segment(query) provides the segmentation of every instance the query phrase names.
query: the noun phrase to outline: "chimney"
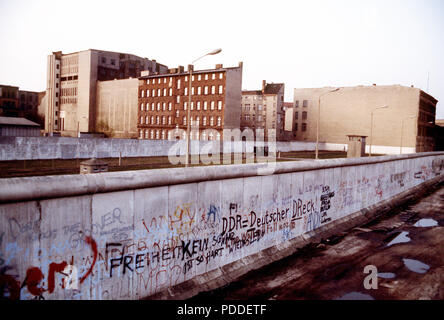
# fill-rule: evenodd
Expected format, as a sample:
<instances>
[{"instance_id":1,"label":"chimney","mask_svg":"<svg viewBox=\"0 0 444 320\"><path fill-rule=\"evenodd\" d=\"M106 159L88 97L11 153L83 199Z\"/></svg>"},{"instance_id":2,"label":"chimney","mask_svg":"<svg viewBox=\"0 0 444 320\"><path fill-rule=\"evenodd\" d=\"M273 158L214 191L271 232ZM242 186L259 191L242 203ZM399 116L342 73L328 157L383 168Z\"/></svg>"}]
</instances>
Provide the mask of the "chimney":
<instances>
[{"instance_id":1,"label":"chimney","mask_svg":"<svg viewBox=\"0 0 444 320\"><path fill-rule=\"evenodd\" d=\"M238 66L241 68L243 67L243 62L241 62L243 61L239 62Z\"/></svg>"},{"instance_id":2,"label":"chimney","mask_svg":"<svg viewBox=\"0 0 444 320\"><path fill-rule=\"evenodd\" d=\"M266 84L266 80L263 80L262 83L262 92L266 91L265 90Z\"/></svg>"},{"instance_id":3,"label":"chimney","mask_svg":"<svg viewBox=\"0 0 444 320\"><path fill-rule=\"evenodd\" d=\"M190 72L190 70L194 71L194 66L190 64L188 66L188 72Z\"/></svg>"},{"instance_id":4,"label":"chimney","mask_svg":"<svg viewBox=\"0 0 444 320\"><path fill-rule=\"evenodd\" d=\"M184 66L178 66L178 72L180 73L184 73Z\"/></svg>"},{"instance_id":5,"label":"chimney","mask_svg":"<svg viewBox=\"0 0 444 320\"><path fill-rule=\"evenodd\" d=\"M376 84L373 84L373 86L376 86Z\"/></svg>"},{"instance_id":6,"label":"chimney","mask_svg":"<svg viewBox=\"0 0 444 320\"><path fill-rule=\"evenodd\" d=\"M215 68L216 70L219 69L223 68L223 64L216 64Z\"/></svg>"}]
</instances>

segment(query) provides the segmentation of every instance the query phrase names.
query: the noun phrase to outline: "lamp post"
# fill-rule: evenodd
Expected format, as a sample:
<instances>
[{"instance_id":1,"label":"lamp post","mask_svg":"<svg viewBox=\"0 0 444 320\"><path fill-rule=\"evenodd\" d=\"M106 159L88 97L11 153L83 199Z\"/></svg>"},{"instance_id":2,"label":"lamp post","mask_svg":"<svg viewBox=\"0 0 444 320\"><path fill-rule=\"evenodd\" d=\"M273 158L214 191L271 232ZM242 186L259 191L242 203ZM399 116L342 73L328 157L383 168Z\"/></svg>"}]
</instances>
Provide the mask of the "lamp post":
<instances>
[{"instance_id":1,"label":"lamp post","mask_svg":"<svg viewBox=\"0 0 444 320\"><path fill-rule=\"evenodd\" d=\"M199 60L204 57L210 55L215 55L221 52L223 50L219 48L212 51L200 57L193 61L189 67L189 85L188 94L189 96L187 110L187 133L186 154L186 160L185 165L187 168L189 164L190 142L190 117L191 103L191 99L192 77L193 69L192 65Z\"/></svg>"},{"instance_id":2,"label":"lamp post","mask_svg":"<svg viewBox=\"0 0 444 320\"><path fill-rule=\"evenodd\" d=\"M372 110L371 115L371 123L370 140L369 157L371 157L372 151L372 140L373 124L373 115L376 110L381 109L388 108L388 105L383 105L385 106L378 107Z\"/></svg>"},{"instance_id":3,"label":"lamp post","mask_svg":"<svg viewBox=\"0 0 444 320\"><path fill-rule=\"evenodd\" d=\"M418 116L412 116L408 117L402 120L401 133L400 151L400 154L402 154L403 137L403 133L404 123L405 120L413 119L417 117Z\"/></svg>"},{"instance_id":4,"label":"lamp post","mask_svg":"<svg viewBox=\"0 0 444 320\"><path fill-rule=\"evenodd\" d=\"M320 117L320 113L321 107L320 109L321 103L321 97L325 95L330 93L339 91L340 89L341 88L338 88L331 90L322 94L319 96L318 107L317 127L316 138L316 146L315 155L315 159L318 159L319 153L319 135Z\"/></svg>"}]
</instances>

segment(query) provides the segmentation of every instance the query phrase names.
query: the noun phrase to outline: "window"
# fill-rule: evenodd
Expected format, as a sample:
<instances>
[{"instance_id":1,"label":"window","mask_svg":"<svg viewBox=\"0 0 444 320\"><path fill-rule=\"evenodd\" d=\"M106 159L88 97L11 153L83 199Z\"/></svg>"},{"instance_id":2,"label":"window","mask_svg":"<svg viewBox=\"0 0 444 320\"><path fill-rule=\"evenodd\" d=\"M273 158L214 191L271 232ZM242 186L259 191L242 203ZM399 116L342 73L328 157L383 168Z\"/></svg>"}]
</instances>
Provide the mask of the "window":
<instances>
[{"instance_id":1,"label":"window","mask_svg":"<svg viewBox=\"0 0 444 320\"><path fill-rule=\"evenodd\" d=\"M154 139L154 130L151 130L150 133L150 138L153 139Z\"/></svg>"},{"instance_id":2,"label":"window","mask_svg":"<svg viewBox=\"0 0 444 320\"><path fill-rule=\"evenodd\" d=\"M139 130L139 138L142 139L143 137L143 130Z\"/></svg>"},{"instance_id":3,"label":"window","mask_svg":"<svg viewBox=\"0 0 444 320\"><path fill-rule=\"evenodd\" d=\"M179 116L179 110L176 110L176 118L180 117Z\"/></svg>"},{"instance_id":4,"label":"window","mask_svg":"<svg viewBox=\"0 0 444 320\"><path fill-rule=\"evenodd\" d=\"M302 131L306 131L307 129L307 124L306 123L302 123Z\"/></svg>"},{"instance_id":5,"label":"window","mask_svg":"<svg viewBox=\"0 0 444 320\"><path fill-rule=\"evenodd\" d=\"M221 118L219 115L217 118L217 126L221 126Z\"/></svg>"},{"instance_id":6,"label":"window","mask_svg":"<svg viewBox=\"0 0 444 320\"><path fill-rule=\"evenodd\" d=\"M183 110L187 110L187 102L184 102Z\"/></svg>"},{"instance_id":7,"label":"window","mask_svg":"<svg viewBox=\"0 0 444 320\"><path fill-rule=\"evenodd\" d=\"M198 127L200 123L200 119L198 115L196 118L196 124Z\"/></svg>"},{"instance_id":8,"label":"window","mask_svg":"<svg viewBox=\"0 0 444 320\"><path fill-rule=\"evenodd\" d=\"M185 88L184 91L184 95L188 95L188 88Z\"/></svg>"},{"instance_id":9,"label":"window","mask_svg":"<svg viewBox=\"0 0 444 320\"><path fill-rule=\"evenodd\" d=\"M214 84L211 88L211 94L215 94L215 89L216 91Z\"/></svg>"},{"instance_id":10,"label":"window","mask_svg":"<svg viewBox=\"0 0 444 320\"><path fill-rule=\"evenodd\" d=\"M204 89L204 94L207 95L208 93L208 86L205 86Z\"/></svg>"},{"instance_id":11,"label":"window","mask_svg":"<svg viewBox=\"0 0 444 320\"><path fill-rule=\"evenodd\" d=\"M161 139L164 140L165 140L165 130L162 130L162 134Z\"/></svg>"},{"instance_id":12,"label":"window","mask_svg":"<svg viewBox=\"0 0 444 320\"><path fill-rule=\"evenodd\" d=\"M141 98L144 98L144 90L141 90Z\"/></svg>"},{"instance_id":13,"label":"window","mask_svg":"<svg viewBox=\"0 0 444 320\"><path fill-rule=\"evenodd\" d=\"M171 111L172 109L172 104L170 101L168 104L168 110Z\"/></svg>"},{"instance_id":14,"label":"window","mask_svg":"<svg viewBox=\"0 0 444 320\"><path fill-rule=\"evenodd\" d=\"M140 108L141 111L145 110L144 109L144 105L145 104L141 103Z\"/></svg>"},{"instance_id":15,"label":"window","mask_svg":"<svg viewBox=\"0 0 444 320\"><path fill-rule=\"evenodd\" d=\"M151 116L151 124L154 124L154 116Z\"/></svg>"},{"instance_id":16,"label":"window","mask_svg":"<svg viewBox=\"0 0 444 320\"><path fill-rule=\"evenodd\" d=\"M159 139L159 130L156 130L156 139Z\"/></svg>"},{"instance_id":17,"label":"window","mask_svg":"<svg viewBox=\"0 0 444 320\"><path fill-rule=\"evenodd\" d=\"M203 126L206 126L207 124L207 118L205 115L203 118Z\"/></svg>"},{"instance_id":18,"label":"window","mask_svg":"<svg viewBox=\"0 0 444 320\"><path fill-rule=\"evenodd\" d=\"M156 124L160 124L160 117L158 116L156 116Z\"/></svg>"},{"instance_id":19,"label":"window","mask_svg":"<svg viewBox=\"0 0 444 320\"><path fill-rule=\"evenodd\" d=\"M170 88L169 91L169 96L172 96L172 88Z\"/></svg>"},{"instance_id":20,"label":"window","mask_svg":"<svg viewBox=\"0 0 444 320\"><path fill-rule=\"evenodd\" d=\"M150 80L148 78L146 81L146 84L150 84Z\"/></svg>"},{"instance_id":21,"label":"window","mask_svg":"<svg viewBox=\"0 0 444 320\"><path fill-rule=\"evenodd\" d=\"M151 110L154 111L155 109L155 105L153 102L151 105Z\"/></svg>"},{"instance_id":22,"label":"window","mask_svg":"<svg viewBox=\"0 0 444 320\"><path fill-rule=\"evenodd\" d=\"M143 116L141 116L140 119L140 124L143 124Z\"/></svg>"},{"instance_id":23,"label":"window","mask_svg":"<svg viewBox=\"0 0 444 320\"><path fill-rule=\"evenodd\" d=\"M157 106L157 111L160 111L161 109L160 103L158 101Z\"/></svg>"},{"instance_id":24,"label":"window","mask_svg":"<svg viewBox=\"0 0 444 320\"><path fill-rule=\"evenodd\" d=\"M191 90L191 95L194 95L195 93L195 87L192 87Z\"/></svg>"},{"instance_id":25,"label":"window","mask_svg":"<svg viewBox=\"0 0 444 320\"><path fill-rule=\"evenodd\" d=\"M168 116L168 124L171 125L172 123L172 117L170 116Z\"/></svg>"},{"instance_id":26,"label":"window","mask_svg":"<svg viewBox=\"0 0 444 320\"><path fill-rule=\"evenodd\" d=\"M215 80L216 78L216 74L213 73L212 76L212 80Z\"/></svg>"},{"instance_id":27,"label":"window","mask_svg":"<svg viewBox=\"0 0 444 320\"><path fill-rule=\"evenodd\" d=\"M161 94L161 89L158 89L157 93L157 97L158 95L160 98Z\"/></svg>"},{"instance_id":28,"label":"window","mask_svg":"<svg viewBox=\"0 0 444 320\"><path fill-rule=\"evenodd\" d=\"M163 90L163 96L167 96L167 90L165 87ZM165 79L166 81L166 78Z\"/></svg>"},{"instance_id":29,"label":"window","mask_svg":"<svg viewBox=\"0 0 444 320\"><path fill-rule=\"evenodd\" d=\"M219 85L219 94L223 94L223 86L221 85Z\"/></svg>"},{"instance_id":30,"label":"window","mask_svg":"<svg viewBox=\"0 0 444 320\"><path fill-rule=\"evenodd\" d=\"M302 119L305 120L307 119L307 113L308 112L304 111L302 113Z\"/></svg>"},{"instance_id":31,"label":"window","mask_svg":"<svg viewBox=\"0 0 444 320\"><path fill-rule=\"evenodd\" d=\"M303 107L308 107L308 101L307 100L303 100Z\"/></svg>"},{"instance_id":32,"label":"window","mask_svg":"<svg viewBox=\"0 0 444 320\"><path fill-rule=\"evenodd\" d=\"M183 125L187 125L187 120L186 116L183 116Z\"/></svg>"},{"instance_id":33,"label":"window","mask_svg":"<svg viewBox=\"0 0 444 320\"><path fill-rule=\"evenodd\" d=\"M200 101L198 101L197 104L197 109L199 112L200 108Z\"/></svg>"},{"instance_id":34,"label":"window","mask_svg":"<svg viewBox=\"0 0 444 320\"><path fill-rule=\"evenodd\" d=\"M205 110L207 110L207 103L208 105L207 101L204 101L203 108Z\"/></svg>"},{"instance_id":35,"label":"window","mask_svg":"<svg viewBox=\"0 0 444 320\"><path fill-rule=\"evenodd\" d=\"M179 78L177 81L177 87L179 90L181 85L181 81Z\"/></svg>"},{"instance_id":36,"label":"window","mask_svg":"<svg viewBox=\"0 0 444 320\"><path fill-rule=\"evenodd\" d=\"M190 109L190 110L194 110L194 102L191 102Z\"/></svg>"},{"instance_id":37,"label":"window","mask_svg":"<svg viewBox=\"0 0 444 320\"><path fill-rule=\"evenodd\" d=\"M152 89L152 96L155 97L155 91L156 93L155 89Z\"/></svg>"},{"instance_id":38,"label":"window","mask_svg":"<svg viewBox=\"0 0 444 320\"><path fill-rule=\"evenodd\" d=\"M180 96L177 96L176 99L176 103L180 103Z\"/></svg>"},{"instance_id":39,"label":"window","mask_svg":"<svg viewBox=\"0 0 444 320\"><path fill-rule=\"evenodd\" d=\"M188 76L185 76L185 81L188 81Z\"/></svg>"},{"instance_id":40,"label":"window","mask_svg":"<svg viewBox=\"0 0 444 320\"><path fill-rule=\"evenodd\" d=\"M150 95L150 90L147 89L146 92L146 96L149 97Z\"/></svg>"},{"instance_id":41,"label":"window","mask_svg":"<svg viewBox=\"0 0 444 320\"><path fill-rule=\"evenodd\" d=\"M222 110L222 101L218 101L218 110Z\"/></svg>"},{"instance_id":42,"label":"window","mask_svg":"<svg viewBox=\"0 0 444 320\"><path fill-rule=\"evenodd\" d=\"M166 117L164 116L162 116L162 124L165 125L166 123Z\"/></svg>"},{"instance_id":43,"label":"window","mask_svg":"<svg viewBox=\"0 0 444 320\"><path fill-rule=\"evenodd\" d=\"M295 119L298 119L299 118L298 113L299 112L295 112Z\"/></svg>"},{"instance_id":44,"label":"window","mask_svg":"<svg viewBox=\"0 0 444 320\"><path fill-rule=\"evenodd\" d=\"M214 110L215 108L215 102L213 101L211 101L211 110Z\"/></svg>"},{"instance_id":45,"label":"window","mask_svg":"<svg viewBox=\"0 0 444 320\"><path fill-rule=\"evenodd\" d=\"M212 115L210 118L210 126L214 126L214 118Z\"/></svg>"},{"instance_id":46,"label":"window","mask_svg":"<svg viewBox=\"0 0 444 320\"><path fill-rule=\"evenodd\" d=\"M205 74L205 80L208 80L208 74Z\"/></svg>"},{"instance_id":47,"label":"window","mask_svg":"<svg viewBox=\"0 0 444 320\"><path fill-rule=\"evenodd\" d=\"M219 73L219 79L223 79L223 73Z\"/></svg>"},{"instance_id":48,"label":"window","mask_svg":"<svg viewBox=\"0 0 444 320\"><path fill-rule=\"evenodd\" d=\"M145 139L148 139L148 132L149 134L148 130L145 130Z\"/></svg>"},{"instance_id":49,"label":"window","mask_svg":"<svg viewBox=\"0 0 444 320\"><path fill-rule=\"evenodd\" d=\"M196 94L201 95L201 89L200 85L197 89L197 90L198 93Z\"/></svg>"},{"instance_id":50,"label":"window","mask_svg":"<svg viewBox=\"0 0 444 320\"><path fill-rule=\"evenodd\" d=\"M164 83L168 82L167 81L167 78L164 78Z\"/></svg>"},{"instance_id":51,"label":"window","mask_svg":"<svg viewBox=\"0 0 444 320\"><path fill-rule=\"evenodd\" d=\"M201 75L198 75L198 81L202 80L201 79Z\"/></svg>"},{"instance_id":52,"label":"window","mask_svg":"<svg viewBox=\"0 0 444 320\"><path fill-rule=\"evenodd\" d=\"M149 124L149 118L147 115L145 118L145 124Z\"/></svg>"}]
</instances>

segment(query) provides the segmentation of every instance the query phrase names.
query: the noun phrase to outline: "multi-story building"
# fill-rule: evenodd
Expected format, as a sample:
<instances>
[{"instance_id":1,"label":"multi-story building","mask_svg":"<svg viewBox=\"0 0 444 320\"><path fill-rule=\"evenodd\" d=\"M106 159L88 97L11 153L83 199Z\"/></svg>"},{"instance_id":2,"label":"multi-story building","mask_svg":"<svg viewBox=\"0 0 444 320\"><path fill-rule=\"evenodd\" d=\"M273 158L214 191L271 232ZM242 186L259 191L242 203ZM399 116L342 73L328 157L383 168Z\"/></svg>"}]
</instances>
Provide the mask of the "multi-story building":
<instances>
[{"instance_id":1,"label":"multi-story building","mask_svg":"<svg viewBox=\"0 0 444 320\"><path fill-rule=\"evenodd\" d=\"M225 68L220 64L216 65L215 69L193 71L191 81L191 92L188 92L190 83L189 72L185 72L183 67L171 69L168 74L159 75L153 74L146 75L139 78L139 99L138 126L140 139L186 139L186 134L188 115L188 107L190 112L190 125L198 126L199 130L192 130L190 140L223 140L223 129L240 129L240 112L242 77L242 61L238 67L231 67ZM189 106L189 97L191 93L191 103ZM178 137L179 128L183 130ZM192 64L187 68L193 68Z\"/></svg>"},{"instance_id":2,"label":"multi-story building","mask_svg":"<svg viewBox=\"0 0 444 320\"><path fill-rule=\"evenodd\" d=\"M299 115L295 112L294 103L292 102L284 102L284 109L285 115L284 130L285 140L287 141L296 140L296 130L295 130L297 126L298 125L296 116Z\"/></svg>"},{"instance_id":3,"label":"multi-story building","mask_svg":"<svg viewBox=\"0 0 444 320\"><path fill-rule=\"evenodd\" d=\"M45 131L49 134L59 132L66 136L75 136L82 132L97 132L96 105L97 82L116 79L137 78L141 75L141 70L148 70L152 72L163 73L169 69L153 60L129 54L89 49L84 51L66 54L59 51L48 56L46 101L45 124Z\"/></svg>"},{"instance_id":4,"label":"multi-story building","mask_svg":"<svg viewBox=\"0 0 444 320\"><path fill-rule=\"evenodd\" d=\"M18 94L19 88L14 86L0 85L0 116L4 116L17 117L19 116L19 105Z\"/></svg>"},{"instance_id":5,"label":"multi-story building","mask_svg":"<svg viewBox=\"0 0 444 320\"><path fill-rule=\"evenodd\" d=\"M276 130L276 141L284 140L284 93L285 87L283 83L267 83L264 79L262 85L262 90L246 90L242 91L241 113L241 130L248 128L252 129L256 134L256 129L264 129L264 140L268 141L269 128Z\"/></svg>"},{"instance_id":6,"label":"multi-story building","mask_svg":"<svg viewBox=\"0 0 444 320\"><path fill-rule=\"evenodd\" d=\"M387 86L367 86L344 87L337 90L330 88L294 89L294 107L296 121L294 130L298 141L316 141L319 100L321 98L319 129L319 142L342 144L348 144L348 135L357 135L368 136L366 144L368 153L370 141L372 145L372 153L388 154L401 152L401 144L403 153L429 151L434 150L434 140L433 131L437 100L418 88L397 85ZM373 113L373 128L371 129L372 117Z\"/></svg>"}]
</instances>

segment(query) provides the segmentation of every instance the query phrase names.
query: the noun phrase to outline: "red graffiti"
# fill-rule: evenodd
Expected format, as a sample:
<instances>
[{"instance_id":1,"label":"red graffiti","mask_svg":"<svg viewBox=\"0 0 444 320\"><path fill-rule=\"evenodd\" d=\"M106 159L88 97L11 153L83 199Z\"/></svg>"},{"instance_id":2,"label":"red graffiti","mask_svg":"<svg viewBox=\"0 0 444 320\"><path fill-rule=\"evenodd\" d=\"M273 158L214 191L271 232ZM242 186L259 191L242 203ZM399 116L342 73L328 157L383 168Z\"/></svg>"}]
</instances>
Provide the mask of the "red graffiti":
<instances>
[{"instance_id":1,"label":"red graffiti","mask_svg":"<svg viewBox=\"0 0 444 320\"><path fill-rule=\"evenodd\" d=\"M38 267L29 267L26 274L26 279L25 279L28 290L30 293L36 296L40 296L45 290L43 288L39 287L38 286L43 279L44 279L44 275Z\"/></svg>"},{"instance_id":2,"label":"red graffiti","mask_svg":"<svg viewBox=\"0 0 444 320\"><path fill-rule=\"evenodd\" d=\"M55 272L63 273L64 270L67 265L67 262L64 261L64 262L58 264L53 262L49 265L48 278L48 292L51 293L54 291L55 285Z\"/></svg>"},{"instance_id":3,"label":"red graffiti","mask_svg":"<svg viewBox=\"0 0 444 320\"><path fill-rule=\"evenodd\" d=\"M94 255L92 264L90 268L81 279L80 282L81 283L91 274L96 262L98 253L97 249L97 245L95 241L92 237L87 236L85 239L85 240L91 247Z\"/></svg>"},{"instance_id":4,"label":"red graffiti","mask_svg":"<svg viewBox=\"0 0 444 320\"><path fill-rule=\"evenodd\" d=\"M4 297L5 289L9 289L9 299L12 300L18 300L20 297L20 282L14 279L13 276L9 275L0 275L0 283L1 297Z\"/></svg>"}]
</instances>

